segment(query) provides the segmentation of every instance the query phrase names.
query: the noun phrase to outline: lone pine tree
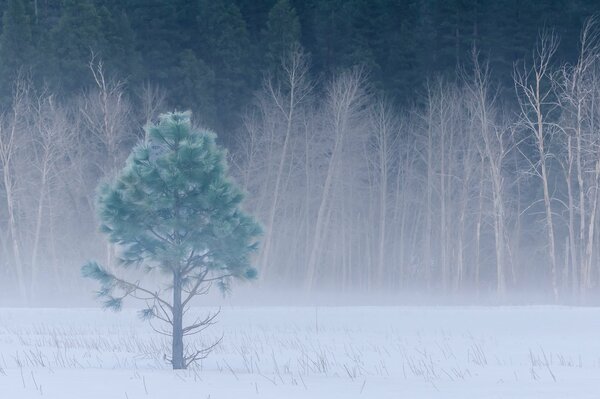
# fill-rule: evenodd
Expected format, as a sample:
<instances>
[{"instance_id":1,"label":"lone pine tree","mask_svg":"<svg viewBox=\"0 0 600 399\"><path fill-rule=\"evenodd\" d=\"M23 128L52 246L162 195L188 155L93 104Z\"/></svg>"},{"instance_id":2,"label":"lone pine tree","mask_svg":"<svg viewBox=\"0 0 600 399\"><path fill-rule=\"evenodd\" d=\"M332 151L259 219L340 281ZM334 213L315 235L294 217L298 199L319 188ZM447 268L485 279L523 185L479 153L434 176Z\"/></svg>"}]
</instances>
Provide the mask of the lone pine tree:
<instances>
[{"instance_id":1,"label":"lone pine tree","mask_svg":"<svg viewBox=\"0 0 600 399\"><path fill-rule=\"evenodd\" d=\"M256 250L260 228L256 221L240 209L242 194L233 182L228 179L224 151L216 145L214 133L196 130L191 126L190 113L168 113L160 116L159 124L146 128L147 140L134 148L124 167L112 182L100 186L96 201L102 230L119 249L119 266L123 268L135 268L136 279L125 278L95 262L87 263L82 269L83 276L97 280L102 285L98 293L105 307L119 310L125 297L132 297L146 303L140 314L143 319L158 319L171 328L164 332L172 336L172 352L170 360L174 369L183 369L199 358L205 357L214 346L197 349L184 348L184 336L200 332L214 323L217 311L184 327L184 315L194 297L207 293L211 285L215 284L227 291L233 278L252 279L257 275L249 262L249 255ZM144 285L138 275L155 274L160 277L155 285Z\"/></svg>"}]
</instances>

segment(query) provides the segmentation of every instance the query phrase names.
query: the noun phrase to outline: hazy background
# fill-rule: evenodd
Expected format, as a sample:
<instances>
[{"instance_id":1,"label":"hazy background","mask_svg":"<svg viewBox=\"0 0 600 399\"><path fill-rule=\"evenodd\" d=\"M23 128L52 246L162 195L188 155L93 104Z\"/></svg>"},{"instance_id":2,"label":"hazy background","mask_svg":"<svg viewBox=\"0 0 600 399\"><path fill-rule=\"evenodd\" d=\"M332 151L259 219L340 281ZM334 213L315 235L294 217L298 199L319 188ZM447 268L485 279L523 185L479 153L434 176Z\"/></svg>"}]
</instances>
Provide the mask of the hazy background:
<instances>
[{"instance_id":1,"label":"hazy background","mask_svg":"<svg viewBox=\"0 0 600 399\"><path fill-rule=\"evenodd\" d=\"M159 0L1 0L0 63L0 305L92 305L93 287L80 278L79 267L91 258L114 267L119 253L98 233L94 209L95 186L118 171L134 143L145 138L142 127L163 111L192 109L196 125L215 130L230 156L230 172L247 193L245 208L257 216L266 230L256 260L260 280L236 287L230 300L239 303L531 303L595 303L600 277L598 195L600 180L600 52L599 27L591 16L600 11L597 1L417 1Z\"/></svg>"}]
</instances>

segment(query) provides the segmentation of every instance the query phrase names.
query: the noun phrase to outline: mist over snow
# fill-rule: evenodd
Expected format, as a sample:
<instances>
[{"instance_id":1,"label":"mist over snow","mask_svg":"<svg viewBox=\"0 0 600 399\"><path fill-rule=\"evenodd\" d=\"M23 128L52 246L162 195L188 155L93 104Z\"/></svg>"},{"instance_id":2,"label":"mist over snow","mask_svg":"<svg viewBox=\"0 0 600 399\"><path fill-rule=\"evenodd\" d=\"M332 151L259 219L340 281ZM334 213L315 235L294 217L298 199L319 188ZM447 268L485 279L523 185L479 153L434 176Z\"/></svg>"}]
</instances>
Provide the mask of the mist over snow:
<instances>
[{"instance_id":1,"label":"mist over snow","mask_svg":"<svg viewBox=\"0 0 600 399\"><path fill-rule=\"evenodd\" d=\"M119 0L0 0L0 393L0 399L211 398L457 398L598 398L600 386L600 2L592 0L487 1L399 0Z\"/></svg>"},{"instance_id":2,"label":"mist over snow","mask_svg":"<svg viewBox=\"0 0 600 399\"><path fill-rule=\"evenodd\" d=\"M504 308L361 307L318 308L296 307L226 307L217 326L195 340L205 343L225 333L224 342L207 358L191 369L174 373L162 357L168 344L128 310L116 315L88 309L0 310L0 349L3 354L0 364L0 380L4 398L104 398L108 397L153 398L193 396L217 398L251 397L268 398L326 398L341 395L346 398L379 397L443 398L490 397L595 398L597 392L600 315L597 309L553 307Z\"/></svg>"}]
</instances>

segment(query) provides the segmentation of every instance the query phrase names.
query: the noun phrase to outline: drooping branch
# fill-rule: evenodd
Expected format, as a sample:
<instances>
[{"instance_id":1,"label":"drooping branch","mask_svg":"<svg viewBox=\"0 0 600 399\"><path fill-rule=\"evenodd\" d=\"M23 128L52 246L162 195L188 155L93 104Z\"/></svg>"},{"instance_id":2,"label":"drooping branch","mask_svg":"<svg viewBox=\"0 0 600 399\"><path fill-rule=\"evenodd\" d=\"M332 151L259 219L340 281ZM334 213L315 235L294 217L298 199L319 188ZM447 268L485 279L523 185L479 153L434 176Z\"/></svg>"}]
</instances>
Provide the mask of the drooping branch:
<instances>
[{"instance_id":1,"label":"drooping branch","mask_svg":"<svg viewBox=\"0 0 600 399\"><path fill-rule=\"evenodd\" d=\"M184 335L193 335L198 333L204 330L215 323L216 318L218 317L221 311L221 307L214 313L210 313L203 319L197 318L194 323L182 329Z\"/></svg>"},{"instance_id":2,"label":"drooping branch","mask_svg":"<svg viewBox=\"0 0 600 399\"><path fill-rule=\"evenodd\" d=\"M193 363L197 361L206 358L222 341L224 336L222 334L221 337L211 345L202 349L195 349L193 353L184 357L184 362L185 368L189 367Z\"/></svg>"}]
</instances>

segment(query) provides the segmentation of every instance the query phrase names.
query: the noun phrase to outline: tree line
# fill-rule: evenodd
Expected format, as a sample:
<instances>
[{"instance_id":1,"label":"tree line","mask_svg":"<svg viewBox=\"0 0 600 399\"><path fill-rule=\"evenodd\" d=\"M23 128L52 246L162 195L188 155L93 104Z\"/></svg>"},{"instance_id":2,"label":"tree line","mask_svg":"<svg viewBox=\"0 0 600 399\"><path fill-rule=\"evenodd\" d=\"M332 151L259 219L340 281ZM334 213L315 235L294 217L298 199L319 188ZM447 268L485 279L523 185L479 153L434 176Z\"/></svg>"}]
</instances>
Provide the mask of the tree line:
<instances>
[{"instance_id":1,"label":"tree line","mask_svg":"<svg viewBox=\"0 0 600 399\"><path fill-rule=\"evenodd\" d=\"M416 291L452 294L506 295L517 292L535 292L557 301L591 301L599 279L597 194L600 177L597 123L600 90L598 24L592 17L576 38L560 29L538 31L507 75L489 53L473 45L452 67L452 73L438 71L404 102L387 90L369 62L341 64L330 70L323 69L318 53L294 39L272 44L255 83L243 89L231 80L231 93L241 102L229 111L228 124L212 123L202 111L217 109L210 92L185 77L168 73L161 47L181 42L172 26L162 31L167 36L148 45L158 63L140 61L158 75L152 80L147 71L128 75L107 55L113 53L80 45L80 62L61 57L66 69L54 76L75 85L70 88L37 74L32 60L23 61L32 68L14 67L13 75L3 73L5 92L0 119L0 274L7 291L32 301L58 289L79 292L79 267L92 256L109 267L121 253L96 232L94 195L98 183L114 175L135 143L145 138L142 127L163 112L182 106L194 109L197 125L215 127L228 148L231 170L246 193L245 208L262 222L265 231L256 261L261 284L279 284L311 292L325 288L347 292ZM48 2L10 1L15 10L24 10L25 21L54 21L53 30L68 23L64 13L68 7L98 7L94 2L65 2L56 9ZM302 8L281 0L266 13L265 25L277 29L269 16L303 14ZM6 39L7 26L21 14L5 14L0 49L29 36L25 32ZM225 72L225 66L249 73L245 63L227 61L212 53L223 65L209 70ZM187 51L189 67L201 72L205 66L196 53ZM203 12L219 4L238 7L226 15L243 15L243 4L214 1ZM135 60L140 45L137 40L126 60ZM183 102L188 90L195 90L197 100ZM168 17L144 26L158 30ZM228 49L220 38L213 43L220 52ZM287 23L302 37L303 24ZM179 18L196 16L179 6ZM73 18L85 15L83 8L71 14ZM210 34L199 35L208 47ZM224 31L215 21L212 32ZM565 48L574 54L568 63Z\"/></svg>"},{"instance_id":2,"label":"tree line","mask_svg":"<svg viewBox=\"0 0 600 399\"><path fill-rule=\"evenodd\" d=\"M322 93L315 88L305 54L298 48L282 61L281 73L266 80L252 110L244 119L244 127L232 156L252 210L266 224L259 263L263 280L284 281L310 291L324 287L345 291L431 292L453 294L493 295L504 300L512 293L541 295L552 301L593 301L599 279L598 190L600 182L599 119L600 38L597 19L587 20L578 42L579 56L574 64L555 62L560 37L551 31L541 31L528 57L513 65L512 98L507 102L486 58L474 50L470 66L459 69L454 78L431 79L416 106L399 107L373 89L363 68L355 68L332 76Z\"/></svg>"},{"instance_id":3,"label":"tree line","mask_svg":"<svg viewBox=\"0 0 600 399\"><path fill-rule=\"evenodd\" d=\"M472 48L477 48L487 59L503 87L511 87L512 63L527 55L539 29L552 26L563 39L556 52L557 60L575 62L577 50L572 45L585 18L600 11L598 3L592 0L538 0L534 1L500 0L127 0L0 0L0 7L3 17L0 25L0 100L5 106L9 102L12 82L21 69L28 70L37 89L48 85L57 96L68 97L95 84L86 71L91 50L101 57L113 77L128 81L127 91L138 106L141 89L146 82L162 87L167 93L166 101L171 108L190 109L207 125L217 130L230 131L235 129L252 93L260 88L264 73L276 69L282 50L295 43L300 44L311 57L311 73L322 84L331 75L356 65L363 65L368 70L373 88L384 93L394 102L404 104L412 102L427 80L438 75L452 79L457 66L470 64ZM221 139L230 140L234 134L223 135Z\"/></svg>"}]
</instances>

